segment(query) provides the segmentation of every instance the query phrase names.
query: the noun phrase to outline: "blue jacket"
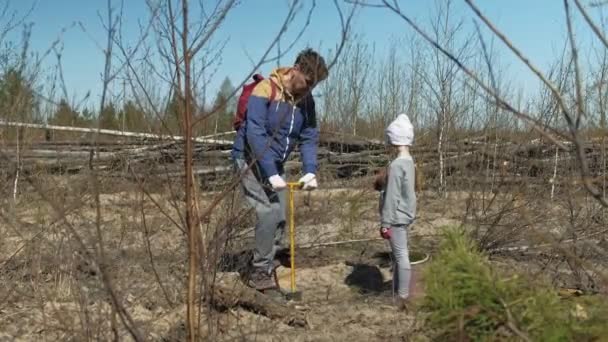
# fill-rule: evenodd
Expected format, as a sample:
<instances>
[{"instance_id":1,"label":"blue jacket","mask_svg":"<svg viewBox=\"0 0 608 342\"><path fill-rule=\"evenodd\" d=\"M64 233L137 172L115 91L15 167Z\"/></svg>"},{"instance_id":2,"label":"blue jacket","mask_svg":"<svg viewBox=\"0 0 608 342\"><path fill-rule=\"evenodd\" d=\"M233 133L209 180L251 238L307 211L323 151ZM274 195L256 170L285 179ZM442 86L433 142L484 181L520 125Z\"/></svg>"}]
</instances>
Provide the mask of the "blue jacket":
<instances>
[{"instance_id":1,"label":"blue jacket","mask_svg":"<svg viewBox=\"0 0 608 342\"><path fill-rule=\"evenodd\" d=\"M233 146L232 158L242 158L255 157L259 166L263 177L267 178L284 172L283 165L296 145L299 144L304 173L316 173L317 167L317 149L319 136L313 99L311 94L297 102L286 92L281 83L281 79L288 68L280 68L273 71L269 79L262 80L254 89L248 100L246 120L237 133ZM275 85L275 96L271 102L272 89L271 80Z\"/></svg>"}]
</instances>

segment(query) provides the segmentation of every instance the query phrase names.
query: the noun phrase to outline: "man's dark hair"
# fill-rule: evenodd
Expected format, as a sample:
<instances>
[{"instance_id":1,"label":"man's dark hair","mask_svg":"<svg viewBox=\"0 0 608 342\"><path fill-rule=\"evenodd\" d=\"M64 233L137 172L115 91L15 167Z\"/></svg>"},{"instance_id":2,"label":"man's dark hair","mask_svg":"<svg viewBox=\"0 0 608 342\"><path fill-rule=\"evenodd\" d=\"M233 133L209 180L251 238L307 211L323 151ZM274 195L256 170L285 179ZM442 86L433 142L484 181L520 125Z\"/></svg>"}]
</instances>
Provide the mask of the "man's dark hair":
<instances>
[{"instance_id":1,"label":"man's dark hair","mask_svg":"<svg viewBox=\"0 0 608 342\"><path fill-rule=\"evenodd\" d=\"M324 58L311 48L307 48L299 53L296 59L295 63L305 75L309 77L313 80L315 84L324 80L328 77L329 72L326 64Z\"/></svg>"}]
</instances>

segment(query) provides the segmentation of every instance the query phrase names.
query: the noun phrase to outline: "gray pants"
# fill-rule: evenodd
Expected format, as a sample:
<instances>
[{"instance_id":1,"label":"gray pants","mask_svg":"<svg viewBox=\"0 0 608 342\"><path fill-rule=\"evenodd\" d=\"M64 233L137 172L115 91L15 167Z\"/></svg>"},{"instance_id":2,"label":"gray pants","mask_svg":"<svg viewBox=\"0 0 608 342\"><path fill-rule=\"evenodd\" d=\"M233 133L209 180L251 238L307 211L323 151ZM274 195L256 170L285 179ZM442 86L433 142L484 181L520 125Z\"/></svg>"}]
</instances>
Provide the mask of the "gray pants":
<instances>
[{"instance_id":1,"label":"gray pants","mask_svg":"<svg viewBox=\"0 0 608 342\"><path fill-rule=\"evenodd\" d=\"M408 298L409 294L411 275L411 267L409 258L407 226L393 226L390 241L392 252L394 258L393 273L393 287L400 297L404 298Z\"/></svg>"},{"instance_id":2,"label":"gray pants","mask_svg":"<svg viewBox=\"0 0 608 342\"><path fill-rule=\"evenodd\" d=\"M262 179L255 164L251 168L247 169L248 164L246 160L242 159L235 159L235 169L242 174L241 183L244 195L250 205L254 208L257 217L255 229L255 245L253 259L253 266L257 268L262 268L271 272L275 255L277 251L282 245L286 221L286 190L275 192L266 179Z\"/></svg>"}]
</instances>

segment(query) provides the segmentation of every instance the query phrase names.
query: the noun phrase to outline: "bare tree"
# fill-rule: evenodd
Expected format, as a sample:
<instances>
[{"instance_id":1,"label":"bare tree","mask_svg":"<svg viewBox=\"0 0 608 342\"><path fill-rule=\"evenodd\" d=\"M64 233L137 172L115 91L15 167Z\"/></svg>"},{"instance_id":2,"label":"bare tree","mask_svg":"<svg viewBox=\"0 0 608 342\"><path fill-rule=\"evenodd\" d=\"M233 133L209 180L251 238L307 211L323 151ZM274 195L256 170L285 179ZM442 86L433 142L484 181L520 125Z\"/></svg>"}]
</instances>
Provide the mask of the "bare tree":
<instances>
[{"instance_id":1,"label":"bare tree","mask_svg":"<svg viewBox=\"0 0 608 342\"><path fill-rule=\"evenodd\" d=\"M405 68L404 61L398 58L399 52L398 47L401 45L396 41L390 45L386 59L383 63L379 63L377 93L377 102L379 116L378 118L382 126L380 132L382 132L383 128L397 115L405 110L407 100L416 98L412 89L409 99L406 93L408 89L407 77ZM412 73L411 80L415 80L419 76ZM414 61L411 63L420 63Z\"/></svg>"},{"instance_id":2,"label":"bare tree","mask_svg":"<svg viewBox=\"0 0 608 342\"><path fill-rule=\"evenodd\" d=\"M437 149L439 161L439 188L441 193L447 195L446 170L444 155L444 150L449 142L450 129L457 127L458 115L462 110L464 104L459 102L462 98L460 89L457 85L459 78L457 66L442 55L440 51L434 49L432 53L433 63L429 71L433 78L425 80L430 93L427 97L429 107L435 113L436 119ZM459 42L463 23L462 19L453 22L452 1L436 2L437 10L436 20L431 23L433 37L437 42L451 51L455 51L456 59L468 61L471 48L472 37L465 37L464 41Z\"/></svg>"},{"instance_id":3,"label":"bare tree","mask_svg":"<svg viewBox=\"0 0 608 342\"><path fill-rule=\"evenodd\" d=\"M329 77L322 87L324 100L324 114L333 116L325 119L331 120L338 117L341 123L338 128L338 131L355 135L358 133L358 122L363 118L363 114L369 83L369 78L371 67L371 58L370 47L363 40L361 36L353 36L345 46L342 54L338 60Z\"/></svg>"}]
</instances>

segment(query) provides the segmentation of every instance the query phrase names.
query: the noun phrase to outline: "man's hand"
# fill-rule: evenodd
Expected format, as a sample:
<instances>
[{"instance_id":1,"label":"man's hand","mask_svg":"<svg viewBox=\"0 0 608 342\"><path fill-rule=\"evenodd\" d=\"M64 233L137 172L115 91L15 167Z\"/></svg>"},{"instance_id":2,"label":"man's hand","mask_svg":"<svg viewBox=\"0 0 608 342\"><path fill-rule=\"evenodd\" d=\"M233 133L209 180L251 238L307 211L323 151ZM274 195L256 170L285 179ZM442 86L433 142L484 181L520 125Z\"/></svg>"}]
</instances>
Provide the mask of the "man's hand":
<instances>
[{"instance_id":1,"label":"man's hand","mask_svg":"<svg viewBox=\"0 0 608 342\"><path fill-rule=\"evenodd\" d=\"M312 190L317 188L318 186L315 174L312 173L308 173L299 179L298 183L302 184L302 189L305 190Z\"/></svg>"},{"instance_id":2,"label":"man's hand","mask_svg":"<svg viewBox=\"0 0 608 342\"><path fill-rule=\"evenodd\" d=\"M388 173L386 168L383 168L379 170L379 171L376 175L374 181L374 189L377 191L381 191L385 189L386 183L387 183Z\"/></svg>"},{"instance_id":3,"label":"man's hand","mask_svg":"<svg viewBox=\"0 0 608 342\"><path fill-rule=\"evenodd\" d=\"M381 227L380 230L380 234L382 238L389 240L391 237L392 231L390 227Z\"/></svg>"},{"instance_id":4,"label":"man's hand","mask_svg":"<svg viewBox=\"0 0 608 342\"><path fill-rule=\"evenodd\" d=\"M278 191L285 189L287 186L287 185L280 175L274 175L268 178L269 182L271 185L273 189L273 190Z\"/></svg>"}]
</instances>

